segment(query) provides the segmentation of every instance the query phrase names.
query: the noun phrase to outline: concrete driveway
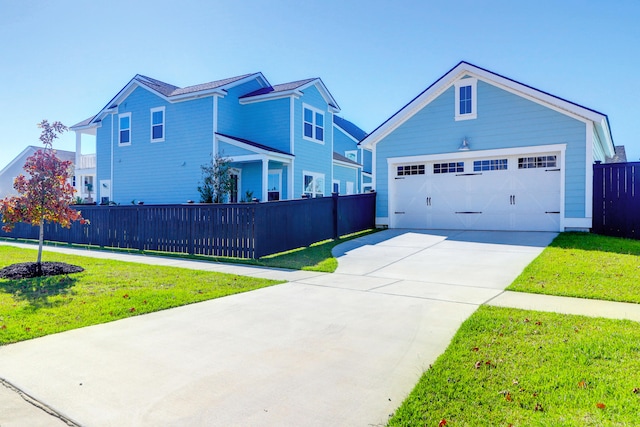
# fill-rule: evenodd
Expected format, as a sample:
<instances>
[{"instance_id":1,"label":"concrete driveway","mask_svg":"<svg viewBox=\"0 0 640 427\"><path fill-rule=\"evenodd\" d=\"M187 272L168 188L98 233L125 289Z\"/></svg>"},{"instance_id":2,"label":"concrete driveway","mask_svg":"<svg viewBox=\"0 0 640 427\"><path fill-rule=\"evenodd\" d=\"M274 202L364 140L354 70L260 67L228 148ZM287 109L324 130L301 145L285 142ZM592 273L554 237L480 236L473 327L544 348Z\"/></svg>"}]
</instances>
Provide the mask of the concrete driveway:
<instances>
[{"instance_id":1,"label":"concrete driveway","mask_svg":"<svg viewBox=\"0 0 640 427\"><path fill-rule=\"evenodd\" d=\"M474 232L387 230L335 247L340 266L335 274L309 274L285 284L179 308L72 331L0 348L0 377L77 424L91 426L175 426L192 425L221 426L355 426L382 425L411 390L424 370L443 352L461 323L481 304L498 295L555 237L556 233ZM0 410L0 425L26 425L9 418ZM197 263L180 265L198 269Z\"/></svg>"}]
</instances>

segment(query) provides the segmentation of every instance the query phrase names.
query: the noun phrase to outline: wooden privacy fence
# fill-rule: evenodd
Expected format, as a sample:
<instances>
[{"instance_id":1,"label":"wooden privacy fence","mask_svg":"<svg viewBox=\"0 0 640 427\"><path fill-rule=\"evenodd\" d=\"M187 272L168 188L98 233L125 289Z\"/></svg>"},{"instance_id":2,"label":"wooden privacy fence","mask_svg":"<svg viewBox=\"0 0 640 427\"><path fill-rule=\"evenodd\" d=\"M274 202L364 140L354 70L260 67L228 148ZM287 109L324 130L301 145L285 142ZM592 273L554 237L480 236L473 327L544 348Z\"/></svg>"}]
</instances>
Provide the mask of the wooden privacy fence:
<instances>
[{"instance_id":1,"label":"wooden privacy fence","mask_svg":"<svg viewBox=\"0 0 640 427\"><path fill-rule=\"evenodd\" d=\"M244 258L257 258L270 254L306 246L316 242L375 227L375 192L355 195L293 200L263 203L108 206L83 205L77 207L91 224L85 225L76 222L68 229L52 224L45 224L45 239L51 241L107 247ZM0 230L0 237L38 239L38 228L20 223L10 234Z\"/></svg>"},{"instance_id":2,"label":"wooden privacy fence","mask_svg":"<svg viewBox=\"0 0 640 427\"><path fill-rule=\"evenodd\" d=\"M636 239L640 239L640 162L631 162L627 163L611 163L594 165L593 187L593 221L592 232L599 234Z\"/></svg>"}]
</instances>

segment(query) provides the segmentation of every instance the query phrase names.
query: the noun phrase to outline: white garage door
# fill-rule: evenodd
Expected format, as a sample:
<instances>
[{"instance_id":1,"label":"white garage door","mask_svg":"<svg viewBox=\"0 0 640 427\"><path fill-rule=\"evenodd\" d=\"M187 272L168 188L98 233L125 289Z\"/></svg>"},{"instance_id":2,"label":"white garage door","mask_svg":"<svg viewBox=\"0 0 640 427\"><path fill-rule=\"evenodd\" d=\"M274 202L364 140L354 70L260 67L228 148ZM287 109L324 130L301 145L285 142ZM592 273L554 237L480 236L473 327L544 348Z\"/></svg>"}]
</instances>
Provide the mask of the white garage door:
<instances>
[{"instance_id":1,"label":"white garage door","mask_svg":"<svg viewBox=\"0 0 640 427\"><path fill-rule=\"evenodd\" d=\"M558 231L560 226L560 194L561 176L559 152L541 155L524 155L404 164L394 164L390 185L392 202L392 226L398 228L458 229L467 230L503 230Z\"/></svg>"}]
</instances>

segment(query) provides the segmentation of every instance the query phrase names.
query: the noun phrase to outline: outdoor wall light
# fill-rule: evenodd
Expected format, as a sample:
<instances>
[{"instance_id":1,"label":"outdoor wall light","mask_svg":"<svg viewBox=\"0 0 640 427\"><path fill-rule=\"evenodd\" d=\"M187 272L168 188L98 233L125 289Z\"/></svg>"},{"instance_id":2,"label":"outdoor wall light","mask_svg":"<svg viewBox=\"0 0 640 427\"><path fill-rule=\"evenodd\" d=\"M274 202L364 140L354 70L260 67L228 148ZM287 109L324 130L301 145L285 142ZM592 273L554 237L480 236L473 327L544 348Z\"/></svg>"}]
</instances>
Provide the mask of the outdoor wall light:
<instances>
[{"instance_id":1,"label":"outdoor wall light","mask_svg":"<svg viewBox=\"0 0 640 427\"><path fill-rule=\"evenodd\" d=\"M464 138L463 138L462 142L458 149L458 151L468 151L470 150L470 146L468 142L466 137Z\"/></svg>"}]
</instances>

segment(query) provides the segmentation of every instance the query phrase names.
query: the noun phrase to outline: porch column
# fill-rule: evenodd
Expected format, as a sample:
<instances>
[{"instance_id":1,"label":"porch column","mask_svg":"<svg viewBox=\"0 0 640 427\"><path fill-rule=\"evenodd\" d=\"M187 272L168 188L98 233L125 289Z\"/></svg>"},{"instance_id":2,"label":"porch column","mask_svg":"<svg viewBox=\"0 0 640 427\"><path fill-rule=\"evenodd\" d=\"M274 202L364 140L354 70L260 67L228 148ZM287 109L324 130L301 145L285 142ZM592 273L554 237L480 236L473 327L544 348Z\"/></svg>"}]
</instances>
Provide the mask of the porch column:
<instances>
[{"instance_id":1,"label":"porch column","mask_svg":"<svg viewBox=\"0 0 640 427\"><path fill-rule=\"evenodd\" d=\"M291 160L291 162L288 166L287 169L287 200L291 200L295 198L294 191L294 160Z\"/></svg>"},{"instance_id":2,"label":"porch column","mask_svg":"<svg viewBox=\"0 0 640 427\"><path fill-rule=\"evenodd\" d=\"M268 201L268 159L265 155L262 159L262 201Z\"/></svg>"}]
</instances>

